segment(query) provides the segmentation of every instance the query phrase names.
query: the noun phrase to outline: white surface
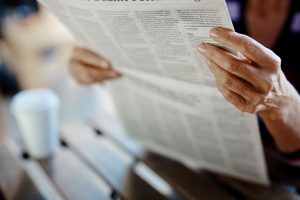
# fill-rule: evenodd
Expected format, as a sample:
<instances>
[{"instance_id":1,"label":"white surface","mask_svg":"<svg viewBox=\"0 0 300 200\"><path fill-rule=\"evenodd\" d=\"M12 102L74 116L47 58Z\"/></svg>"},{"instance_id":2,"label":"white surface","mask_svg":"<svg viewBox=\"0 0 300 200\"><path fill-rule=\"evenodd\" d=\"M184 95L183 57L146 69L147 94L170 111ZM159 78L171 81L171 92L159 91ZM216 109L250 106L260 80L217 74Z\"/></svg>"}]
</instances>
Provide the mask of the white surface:
<instances>
[{"instance_id":1,"label":"white surface","mask_svg":"<svg viewBox=\"0 0 300 200\"><path fill-rule=\"evenodd\" d=\"M18 159L22 152L21 150L15 141L10 139L6 139L4 143L6 147L14 157L14 159L15 157L17 162L20 162L24 168L24 169L28 174L35 185L46 199L60 200L64 200L61 196L57 189L53 184L49 178L45 173L42 168L38 163L37 161L33 160L28 160Z\"/></svg>"}]
</instances>

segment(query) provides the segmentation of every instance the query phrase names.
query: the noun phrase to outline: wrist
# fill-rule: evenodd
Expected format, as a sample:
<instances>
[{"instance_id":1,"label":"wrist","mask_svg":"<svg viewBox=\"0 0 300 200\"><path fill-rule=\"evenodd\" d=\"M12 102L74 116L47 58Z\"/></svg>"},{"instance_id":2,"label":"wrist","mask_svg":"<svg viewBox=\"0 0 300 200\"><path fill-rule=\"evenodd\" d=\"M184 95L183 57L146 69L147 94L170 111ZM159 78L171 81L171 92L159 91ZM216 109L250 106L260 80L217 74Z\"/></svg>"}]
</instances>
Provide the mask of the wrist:
<instances>
[{"instance_id":1,"label":"wrist","mask_svg":"<svg viewBox=\"0 0 300 200\"><path fill-rule=\"evenodd\" d=\"M300 98L299 94L296 90L286 78L282 72L280 72L271 92L270 93L265 103L266 109L258 113L261 118L266 126L269 132L272 136L277 147L280 152L289 153L294 152L300 150L300 128L298 125L300 121L299 119L300 111Z\"/></svg>"},{"instance_id":2,"label":"wrist","mask_svg":"<svg viewBox=\"0 0 300 200\"><path fill-rule=\"evenodd\" d=\"M294 109L299 109L300 102L300 98L299 94L293 86L286 78L282 71L281 71L275 84L270 94L270 97L267 103L266 102L267 107L266 109L258 113L260 117L264 120L270 120L274 122L279 121L285 121L289 118L288 115L292 113L293 113Z\"/></svg>"}]
</instances>

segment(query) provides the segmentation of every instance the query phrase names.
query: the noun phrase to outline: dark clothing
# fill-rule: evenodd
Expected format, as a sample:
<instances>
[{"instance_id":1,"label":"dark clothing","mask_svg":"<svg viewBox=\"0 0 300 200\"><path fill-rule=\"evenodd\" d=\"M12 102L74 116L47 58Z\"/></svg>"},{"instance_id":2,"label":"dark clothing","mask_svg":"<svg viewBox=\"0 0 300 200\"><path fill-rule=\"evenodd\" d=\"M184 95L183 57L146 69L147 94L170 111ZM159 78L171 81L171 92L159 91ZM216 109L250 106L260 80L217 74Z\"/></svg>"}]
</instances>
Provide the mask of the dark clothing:
<instances>
[{"instance_id":1,"label":"dark clothing","mask_svg":"<svg viewBox=\"0 0 300 200\"><path fill-rule=\"evenodd\" d=\"M4 16L4 14L11 10L13 10L19 7L25 6L31 7L31 9L37 11L38 9L38 4L36 0L0 0L0 10L1 16Z\"/></svg>"},{"instance_id":2,"label":"dark clothing","mask_svg":"<svg viewBox=\"0 0 300 200\"><path fill-rule=\"evenodd\" d=\"M300 92L300 0L291 0L292 4L290 10L289 15L281 33L279 38L272 49L282 60L282 69L290 82L294 85L298 92ZM245 13L247 0L227 0L228 8L236 31L243 34L248 34L245 18ZM261 120L259 120L260 130L263 140L266 145L274 146L273 140L270 134L264 124ZM300 152L296 152L295 154L290 154L291 158L295 156L299 159Z\"/></svg>"},{"instance_id":3,"label":"dark clothing","mask_svg":"<svg viewBox=\"0 0 300 200\"><path fill-rule=\"evenodd\" d=\"M6 15L15 14L22 17L28 16L30 14L37 11L38 9L38 4L36 0L0 0L0 40L2 37L2 26L1 24L3 19ZM5 95L11 95L17 92L18 90L18 84L14 76L6 70L4 64L0 62L0 92L4 94Z\"/></svg>"},{"instance_id":4,"label":"dark clothing","mask_svg":"<svg viewBox=\"0 0 300 200\"><path fill-rule=\"evenodd\" d=\"M27 16L32 13L38 11L39 7L37 1L35 0L0 0L0 37L2 37L2 33L1 28L2 28L1 24L4 17L11 14L16 14L20 16Z\"/></svg>"},{"instance_id":5,"label":"dark clothing","mask_svg":"<svg viewBox=\"0 0 300 200\"><path fill-rule=\"evenodd\" d=\"M7 70L3 64L0 64L0 92L4 95L12 95L18 92L19 90L19 86L14 76L8 71Z\"/></svg>"}]
</instances>

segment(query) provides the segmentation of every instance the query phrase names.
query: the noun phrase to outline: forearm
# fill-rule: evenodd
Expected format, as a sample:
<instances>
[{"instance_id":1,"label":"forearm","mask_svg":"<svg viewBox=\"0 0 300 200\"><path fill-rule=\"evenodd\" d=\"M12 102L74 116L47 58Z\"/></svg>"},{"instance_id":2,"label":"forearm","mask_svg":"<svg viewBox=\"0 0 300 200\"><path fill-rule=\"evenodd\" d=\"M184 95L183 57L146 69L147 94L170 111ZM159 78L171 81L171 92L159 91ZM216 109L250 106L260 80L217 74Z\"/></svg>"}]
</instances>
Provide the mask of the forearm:
<instances>
[{"instance_id":1,"label":"forearm","mask_svg":"<svg viewBox=\"0 0 300 200\"><path fill-rule=\"evenodd\" d=\"M274 89L280 91L277 97L275 102L273 102L277 105L273 107L269 110L259 113L259 115L262 119L267 127L270 133L273 137L278 149L284 153L290 153L295 151L300 150L300 97L298 93L295 89L286 79L283 74L282 78L281 85Z\"/></svg>"}]
</instances>

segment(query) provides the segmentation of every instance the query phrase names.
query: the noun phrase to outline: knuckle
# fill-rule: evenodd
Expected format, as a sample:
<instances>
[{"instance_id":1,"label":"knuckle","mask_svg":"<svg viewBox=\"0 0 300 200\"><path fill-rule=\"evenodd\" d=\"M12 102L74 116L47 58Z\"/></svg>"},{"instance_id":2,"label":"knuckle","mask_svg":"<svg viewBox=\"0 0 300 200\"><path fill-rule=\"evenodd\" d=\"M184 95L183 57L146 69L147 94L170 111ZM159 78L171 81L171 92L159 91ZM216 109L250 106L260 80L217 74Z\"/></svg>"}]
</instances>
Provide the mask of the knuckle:
<instances>
[{"instance_id":1,"label":"knuckle","mask_svg":"<svg viewBox=\"0 0 300 200\"><path fill-rule=\"evenodd\" d=\"M220 38L222 38L224 40L228 41L232 40L232 36L235 32L234 31L222 28L217 28L219 33Z\"/></svg>"},{"instance_id":2,"label":"knuckle","mask_svg":"<svg viewBox=\"0 0 300 200\"><path fill-rule=\"evenodd\" d=\"M257 95L257 102L256 100L255 104L261 104L265 102L267 98L267 95L265 94L261 94L263 95Z\"/></svg>"},{"instance_id":3,"label":"knuckle","mask_svg":"<svg viewBox=\"0 0 300 200\"><path fill-rule=\"evenodd\" d=\"M265 103L265 102L267 98L267 94L263 93L264 94L258 93L251 95L251 97L249 103L253 105L257 105Z\"/></svg>"},{"instance_id":4,"label":"knuckle","mask_svg":"<svg viewBox=\"0 0 300 200\"><path fill-rule=\"evenodd\" d=\"M233 98L233 96L231 92L227 90L224 90L225 96L228 100L232 100Z\"/></svg>"},{"instance_id":5,"label":"knuckle","mask_svg":"<svg viewBox=\"0 0 300 200\"><path fill-rule=\"evenodd\" d=\"M269 91L270 93L273 88L274 82L271 78L270 80L266 80L264 84L265 94L265 95L269 94Z\"/></svg>"},{"instance_id":6,"label":"knuckle","mask_svg":"<svg viewBox=\"0 0 300 200\"><path fill-rule=\"evenodd\" d=\"M239 34L240 42L247 43L248 45L249 41L250 41L253 39L248 36L244 34Z\"/></svg>"},{"instance_id":7,"label":"knuckle","mask_svg":"<svg viewBox=\"0 0 300 200\"><path fill-rule=\"evenodd\" d=\"M243 83L238 82L234 84L234 88L235 86L236 91L241 91L239 92L246 94L244 95L249 96L248 87Z\"/></svg>"},{"instance_id":8,"label":"knuckle","mask_svg":"<svg viewBox=\"0 0 300 200\"><path fill-rule=\"evenodd\" d=\"M247 48L245 50L250 52L250 53L254 55L258 55L262 53L262 50L256 46L252 41L249 45L248 43L248 46L244 47Z\"/></svg>"},{"instance_id":9,"label":"knuckle","mask_svg":"<svg viewBox=\"0 0 300 200\"><path fill-rule=\"evenodd\" d=\"M247 100L242 108L241 106L241 112L246 113L251 113L252 107L253 107L251 103L248 101Z\"/></svg>"},{"instance_id":10,"label":"knuckle","mask_svg":"<svg viewBox=\"0 0 300 200\"><path fill-rule=\"evenodd\" d=\"M233 86L233 80L231 78L227 77L225 79L224 77L223 84L226 88L232 88Z\"/></svg>"},{"instance_id":11,"label":"knuckle","mask_svg":"<svg viewBox=\"0 0 300 200\"><path fill-rule=\"evenodd\" d=\"M212 48L208 46L207 49L207 50L206 54L208 58L210 58L214 57L215 53L213 49Z\"/></svg>"},{"instance_id":12,"label":"knuckle","mask_svg":"<svg viewBox=\"0 0 300 200\"><path fill-rule=\"evenodd\" d=\"M241 111L239 112L246 113L247 111L247 109L243 106L238 106L237 108Z\"/></svg>"},{"instance_id":13,"label":"knuckle","mask_svg":"<svg viewBox=\"0 0 300 200\"><path fill-rule=\"evenodd\" d=\"M282 62L280 57L271 50L269 49L267 49L268 53L271 57L273 61L274 65L281 65L281 61Z\"/></svg>"},{"instance_id":14,"label":"knuckle","mask_svg":"<svg viewBox=\"0 0 300 200\"><path fill-rule=\"evenodd\" d=\"M279 56L275 54L274 58L275 64L276 62L277 67L280 66L281 66L282 61L280 57Z\"/></svg>"},{"instance_id":15,"label":"knuckle","mask_svg":"<svg viewBox=\"0 0 300 200\"><path fill-rule=\"evenodd\" d=\"M237 100L233 94L232 92L228 91L224 92L223 91L223 95L226 100L232 104L237 107L241 105L241 103L237 101Z\"/></svg>"},{"instance_id":16,"label":"knuckle","mask_svg":"<svg viewBox=\"0 0 300 200\"><path fill-rule=\"evenodd\" d=\"M257 106L249 105L248 104L248 108L246 112L250 114L255 114L257 111Z\"/></svg>"},{"instance_id":17,"label":"knuckle","mask_svg":"<svg viewBox=\"0 0 300 200\"><path fill-rule=\"evenodd\" d=\"M223 32L222 37L225 41L233 41L233 37L234 39L232 32Z\"/></svg>"},{"instance_id":18,"label":"knuckle","mask_svg":"<svg viewBox=\"0 0 300 200\"><path fill-rule=\"evenodd\" d=\"M226 90L222 90L221 92L224 97L226 100L231 102L232 98L232 94L228 91Z\"/></svg>"},{"instance_id":19,"label":"knuckle","mask_svg":"<svg viewBox=\"0 0 300 200\"><path fill-rule=\"evenodd\" d=\"M241 67L239 62L233 58L229 61L228 65L228 69L230 72L237 73L241 71Z\"/></svg>"},{"instance_id":20,"label":"knuckle","mask_svg":"<svg viewBox=\"0 0 300 200\"><path fill-rule=\"evenodd\" d=\"M269 58L269 61L270 69L272 72L279 73L279 72L281 69L281 65L282 61L280 57L271 50L266 48L266 51Z\"/></svg>"},{"instance_id":21,"label":"knuckle","mask_svg":"<svg viewBox=\"0 0 300 200\"><path fill-rule=\"evenodd\" d=\"M240 41L242 51L246 51L255 53L259 50L256 46L252 39L249 36L245 35L241 35L239 36L240 38L239 43Z\"/></svg>"}]
</instances>

